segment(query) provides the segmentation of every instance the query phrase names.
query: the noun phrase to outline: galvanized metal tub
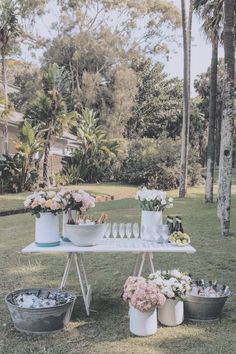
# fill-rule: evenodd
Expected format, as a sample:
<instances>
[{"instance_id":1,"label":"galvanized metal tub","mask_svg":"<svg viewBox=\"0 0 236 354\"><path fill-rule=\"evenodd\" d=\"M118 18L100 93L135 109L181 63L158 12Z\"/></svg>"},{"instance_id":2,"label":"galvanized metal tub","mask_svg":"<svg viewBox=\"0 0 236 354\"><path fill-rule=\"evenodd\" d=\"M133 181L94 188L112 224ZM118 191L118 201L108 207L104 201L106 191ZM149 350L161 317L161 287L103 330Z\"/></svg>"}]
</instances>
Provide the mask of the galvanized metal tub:
<instances>
[{"instance_id":1,"label":"galvanized metal tub","mask_svg":"<svg viewBox=\"0 0 236 354\"><path fill-rule=\"evenodd\" d=\"M203 297L195 295L187 295L183 298L184 302L184 316L186 320L195 321L207 321L216 320L221 314L224 305L227 299L231 295L229 294L219 297Z\"/></svg>"},{"instance_id":2,"label":"galvanized metal tub","mask_svg":"<svg viewBox=\"0 0 236 354\"><path fill-rule=\"evenodd\" d=\"M58 289L46 288L30 288L28 289L21 289L10 293L5 297L5 301L7 305L13 322L15 327L18 331L23 332L30 334L47 334L53 331L57 331L62 329L69 323L73 309L76 297L75 295L67 291L61 291L61 293L66 293L70 295L72 300L69 302L51 307L43 308L22 308L12 303L13 297L23 293L27 293L29 292L36 295L40 289L41 293L45 292L58 291Z\"/></svg>"}]
</instances>

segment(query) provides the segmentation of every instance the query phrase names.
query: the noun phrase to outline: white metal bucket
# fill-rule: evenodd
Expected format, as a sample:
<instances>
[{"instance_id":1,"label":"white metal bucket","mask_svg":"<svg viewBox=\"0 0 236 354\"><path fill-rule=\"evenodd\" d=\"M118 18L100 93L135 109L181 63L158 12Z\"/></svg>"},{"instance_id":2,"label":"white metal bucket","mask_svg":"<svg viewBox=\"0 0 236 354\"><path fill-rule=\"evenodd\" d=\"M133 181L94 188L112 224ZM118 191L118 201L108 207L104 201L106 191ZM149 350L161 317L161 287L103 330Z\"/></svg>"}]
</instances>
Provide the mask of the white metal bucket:
<instances>
[{"instance_id":1,"label":"white metal bucket","mask_svg":"<svg viewBox=\"0 0 236 354\"><path fill-rule=\"evenodd\" d=\"M184 308L183 301L170 299L167 299L164 305L158 309L158 318L159 322L166 326L176 326L182 323L184 319Z\"/></svg>"},{"instance_id":2,"label":"white metal bucket","mask_svg":"<svg viewBox=\"0 0 236 354\"><path fill-rule=\"evenodd\" d=\"M157 331L157 313L156 308L152 309L153 310L143 312L135 308L130 304L129 317L130 315L130 332L136 335L137 336L149 336L155 334Z\"/></svg>"},{"instance_id":3,"label":"white metal bucket","mask_svg":"<svg viewBox=\"0 0 236 354\"><path fill-rule=\"evenodd\" d=\"M59 214L55 215L50 212L45 212L47 213L40 213L40 217L39 218L35 217L35 243L40 247L49 247L58 246L60 242L59 229Z\"/></svg>"}]
</instances>

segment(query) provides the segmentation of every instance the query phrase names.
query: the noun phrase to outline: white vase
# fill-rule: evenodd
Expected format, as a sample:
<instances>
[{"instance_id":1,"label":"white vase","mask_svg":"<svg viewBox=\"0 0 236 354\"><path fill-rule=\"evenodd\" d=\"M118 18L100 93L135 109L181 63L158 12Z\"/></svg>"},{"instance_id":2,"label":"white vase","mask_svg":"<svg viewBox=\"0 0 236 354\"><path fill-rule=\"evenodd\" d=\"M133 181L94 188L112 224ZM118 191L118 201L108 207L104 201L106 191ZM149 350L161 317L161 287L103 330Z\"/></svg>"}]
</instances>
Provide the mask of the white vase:
<instances>
[{"instance_id":1,"label":"white vase","mask_svg":"<svg viewBox=\"0 0 236 354\"><path fill-rule=\"evenodd\" d=\"M66 242L72 242L69 239L69 238L67 234L67 230L66 230L65 226L68 222L68 212L63 211L62 226L62 240ZM74 220L76 216L76 210L71 210L71 214L73 218Z\"/></svg>"},{"instance_id":2,"label":"white vase","mask_svg":"<svg viewBox=\"0 0 236 354\"><path fill-rule=\"evenodd\" d=\"M146 211L142 210L141 215L141 239L152 241L156 241L159 237L158 233L156 229L158 225L162 225L162 211Z\"/></svg>"},{"instance_id":3,"label":"white vase","mask_svg":"<svg viewBox=\"0 0 236 354\"><path fill-rule=\"evenodd\" d=\"M153 310L143 312L135 308L130 304L129 314L130 318L130 332L138 336L149 336L155 334L157 330L157 313L156 308L152 309Z\"/></svg>"},{"instance_id":4,"label":"white vase","mask_svg":"<svg viewBox=\"0 0 236 354\"><path fill-rule=\"evenodd\" d=\"M170 299L167 299L164 305L158 309L158 319L160 323L166 326L176 326L182 323L184 319L184 306L183 301Z\"/></svg>"},{"instance_id":5,"label":"white vase","mask_svg":"<svg viewBox=\"0 0 236 354\"><path fill-rule=\"evenodd\" d=\"M35 243L40 247L50 247L57 246L60 244L59 227L59 214L55 215L50 212L46 212L44 213L40 213L40 217L39 218L35 217Z\"/></svg>"}]
</instances>

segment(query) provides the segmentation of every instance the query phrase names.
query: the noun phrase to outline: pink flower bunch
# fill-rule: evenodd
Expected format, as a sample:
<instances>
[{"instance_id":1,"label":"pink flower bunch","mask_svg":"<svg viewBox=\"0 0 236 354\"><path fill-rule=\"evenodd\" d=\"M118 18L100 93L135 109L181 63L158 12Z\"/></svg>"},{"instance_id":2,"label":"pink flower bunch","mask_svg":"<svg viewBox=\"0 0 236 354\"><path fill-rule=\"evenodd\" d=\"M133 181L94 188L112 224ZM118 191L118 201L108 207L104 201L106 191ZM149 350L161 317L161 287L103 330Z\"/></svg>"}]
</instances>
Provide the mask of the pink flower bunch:
<instances>
[{"instance_id":1,"label":"pink flower bunch","mask_svg":"<svg viewBox=\"0 0 236 354\"><path fill-rule=\"evenodd\" d=\"M90 194L80 190L79 191L62 189L58 193L59 196L63 197L66 201L66 210L70 209L75 210L82 212L86 211L88 209L95 207L95 198L90 195Z\"/></svg>"},{"instance_id":2,"label":"pink flower bunch","mask_svg":"<svg viewBox=\"0 0 236 354\"><path fill-rule=\"evenodd\" d=\"M41 191L37 192L37 191L27 197L24 202L24 206L27 208L31 208L32 210L32 214L36 214L36 216L39 216L39 213L44 212L51 212L55 214L58 212L62 211L65 207L66 203L66 200L64 199L54 191Z\"/></svg>"},{"instance_id":3,"label":"pink flower bunch","mask_svg":"<svg viewBox=\"0 0 236 354\"><path fill-rule=\"evenodd\" d=\"M156 283L150 280L148 280L142 277L129 277L126 281L124 286L123 299L126 302L130 302L132 306L139 310L144 312L156 307L159 307L163 306L166 300L165 296L161 293L160 289Z\"/></svg>"}]
</instances>

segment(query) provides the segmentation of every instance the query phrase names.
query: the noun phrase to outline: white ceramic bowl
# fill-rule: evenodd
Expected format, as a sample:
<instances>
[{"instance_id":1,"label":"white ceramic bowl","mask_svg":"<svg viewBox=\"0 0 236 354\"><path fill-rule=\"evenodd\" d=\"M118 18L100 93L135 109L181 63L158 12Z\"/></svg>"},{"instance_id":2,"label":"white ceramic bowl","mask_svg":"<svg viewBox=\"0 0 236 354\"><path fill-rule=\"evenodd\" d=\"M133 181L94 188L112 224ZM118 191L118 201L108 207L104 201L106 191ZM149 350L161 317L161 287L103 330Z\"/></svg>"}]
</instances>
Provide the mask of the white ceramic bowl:
<instances>
[{"instance_id":1,"label":"white ceramic bowl","mask_svg":"<svg viewBox=\"0 0 236 354\"><path fill-rule=\"evenodd\" d=\"M74 245L79 246L93 246L99 244L102 240L106 232L108 226L105 222L105 224L83 225L75 225L65 224L65 235Z\"/></svg>"}]
</instances>

